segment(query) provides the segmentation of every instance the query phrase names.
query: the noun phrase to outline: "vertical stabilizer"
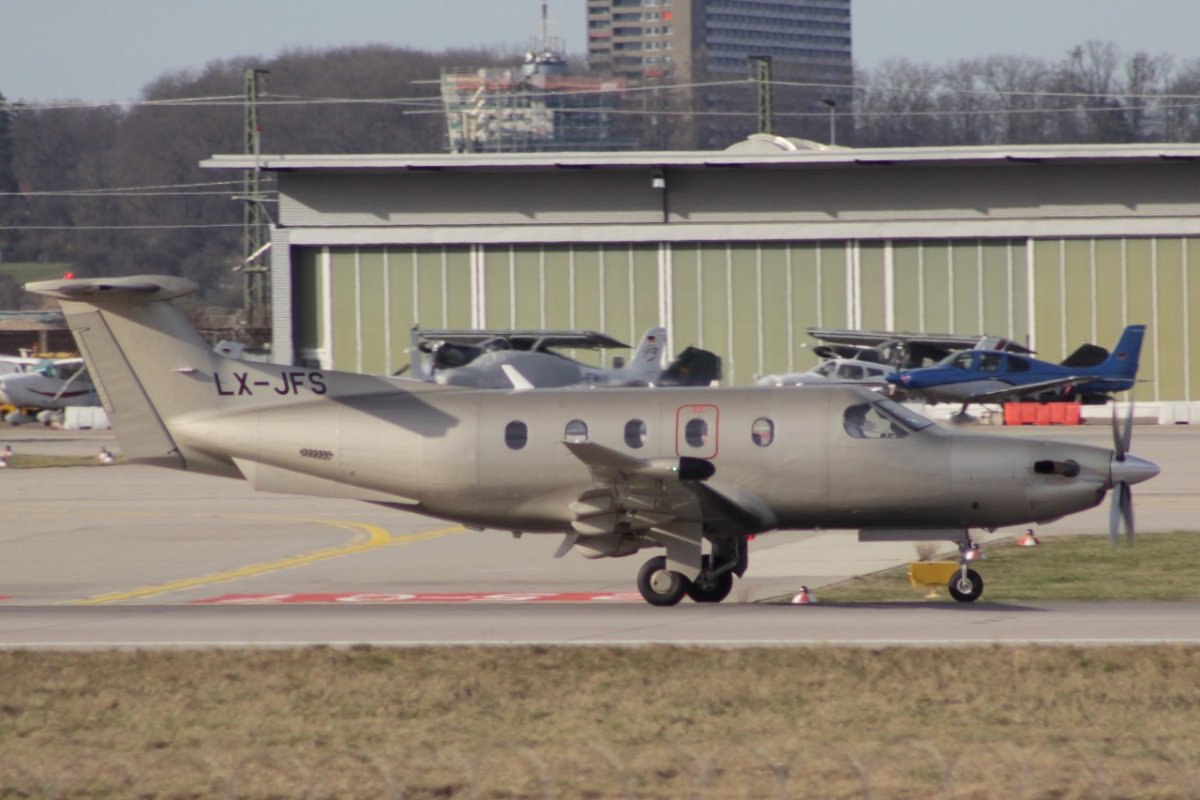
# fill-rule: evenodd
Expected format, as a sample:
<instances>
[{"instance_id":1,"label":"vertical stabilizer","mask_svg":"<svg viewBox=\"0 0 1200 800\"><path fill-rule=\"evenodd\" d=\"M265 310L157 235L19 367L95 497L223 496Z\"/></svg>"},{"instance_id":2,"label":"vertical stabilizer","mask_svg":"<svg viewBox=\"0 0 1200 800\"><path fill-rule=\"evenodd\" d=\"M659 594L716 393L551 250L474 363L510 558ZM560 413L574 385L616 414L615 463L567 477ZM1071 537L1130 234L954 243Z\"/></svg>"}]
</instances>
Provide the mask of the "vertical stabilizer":
<instances>
[{"instance_id":1,"label":"vertical stabilizer","mask_svg":"<svg viewBox=\"0 0 1200 800\"><path fill-rule=\"evenodd\" d=\"M124 456L134 461L178 468L187 467L166 423L174 417L199 411L212 404L210 393L180 382L180 376L200 371L211 372L215 354L170 301L198 289L192 281L155 275L115 279L46 281L28 284L26 290L61 299L64 314L120 441Z\"/></svg>"},{"instance_id":2,"label":"vertical stabilizer","mask_svg":"<svg viewBox=\"0 0 1200 800\"><path fill-rule=\"evenodd\" d=\"M1119 341L1103 365L1108 373L1105 377L1135 379L1138 370L1140 354L1145 332L1146 325L1131 325L1126 327Z\"/></svg>"},{"instance_id":3,"label":"vertical stabilizer","mask_svg":"<svg viewBox=\"0 0 1200 800\"><path fill-rule=\"evenodd\" d=\"M643 336L631 360L616 374L622 381L642 381L653 382L659 378L663 370L663 355L666 338L666 332L665 328L658 327L649 329Z\"/></svg>"}]
</instances>

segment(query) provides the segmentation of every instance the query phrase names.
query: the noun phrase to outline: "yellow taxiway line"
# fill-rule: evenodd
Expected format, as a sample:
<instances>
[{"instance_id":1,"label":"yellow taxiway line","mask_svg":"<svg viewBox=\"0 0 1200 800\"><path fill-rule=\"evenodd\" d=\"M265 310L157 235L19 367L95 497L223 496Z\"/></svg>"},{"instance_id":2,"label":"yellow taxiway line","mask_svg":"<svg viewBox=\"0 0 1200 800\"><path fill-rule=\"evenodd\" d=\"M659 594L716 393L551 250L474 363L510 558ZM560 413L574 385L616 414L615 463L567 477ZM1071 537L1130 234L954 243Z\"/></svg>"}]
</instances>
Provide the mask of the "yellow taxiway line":
<instances>
[{"instance_id":1,"label":"yellow taxiway line","mask_svg":"<svg viewBox=\"0 0 1200 800\"><path fill-rule=\"evenodd\" d=\"M262 520L302 522L329 525L354 531L356 536L345 545L321 549L310 553L232 569L193 578L189 578L71 601L69 605L98 605L145 598L167 593L200 587L307 565L386 546L410 544L466 531L460 525L398 536L393 536L386 530L375 524L316 519L292 519L273 517L253 517Z\"/></svg>"}]
</instances>

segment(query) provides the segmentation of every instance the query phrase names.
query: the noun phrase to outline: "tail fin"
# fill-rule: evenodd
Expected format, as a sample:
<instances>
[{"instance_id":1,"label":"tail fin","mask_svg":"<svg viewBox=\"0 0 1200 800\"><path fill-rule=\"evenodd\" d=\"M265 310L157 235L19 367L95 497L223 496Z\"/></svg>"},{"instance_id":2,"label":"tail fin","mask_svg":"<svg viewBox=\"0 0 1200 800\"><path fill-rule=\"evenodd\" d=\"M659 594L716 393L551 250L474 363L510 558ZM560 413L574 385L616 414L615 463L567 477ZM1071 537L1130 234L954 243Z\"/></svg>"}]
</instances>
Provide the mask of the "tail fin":
<instances>
[{"instance_id":1,"label":"tail fin","mask_svg":"<svg viewBox=\"0 0 1200 800\"><path fill-rule=\"evenodd\" d=\"M194 292L198 285L185 279L157 275L112 279L43 281L25 285L26 290L61 300L64 314L108 415L114 424L124 455L133 461L186 469L185 462L164 420L211 406L211 393L183 380L193 373L211 375L217 357L182 314L168 301Z\"/></svg>"},{"instance_id":2,"label":"tail fin","mask_svg":"<svg viewBox=\"0 0 1200 800\"><path fill-rule=\"evenodd\" d=\"M632 358L622 369L620 377L625 380L637 380L654 381L659 377L663 369L663 355L666 338L666 329L659 327L648 329L643 336Z\"/></svg>"},{"instance_id":3,"label":"tail fin","mask_svg":"<svg viewBox=\"0 0 1200 800\"><path fill-rule=\"evenodd\" d=\"M1126 327L1121 337L1103 366L1109 373L1107 377L1135 378L1138 370L1140 353L1145 332L1146 325L1131 325Z\"/></svg>"}]
</instances>

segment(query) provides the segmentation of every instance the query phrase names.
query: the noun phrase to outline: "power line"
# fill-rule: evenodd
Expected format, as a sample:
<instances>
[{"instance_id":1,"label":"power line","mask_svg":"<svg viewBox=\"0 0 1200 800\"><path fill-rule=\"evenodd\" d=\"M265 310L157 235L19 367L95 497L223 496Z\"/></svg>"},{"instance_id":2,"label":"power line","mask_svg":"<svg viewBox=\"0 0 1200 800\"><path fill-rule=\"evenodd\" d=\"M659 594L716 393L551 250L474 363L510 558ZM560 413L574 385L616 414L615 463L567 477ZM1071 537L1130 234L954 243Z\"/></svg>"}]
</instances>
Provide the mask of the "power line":
<instances>
[{"instance_id":1,"label":"power line","mask_svg":"<svg viewBox=\"0 0 1200 800\"><path fill-rule=\"evenodd\" d=\"M0 230L182 230L196 228L241 228L241 222L213 222L209 223L166 225L0 225Z\"/></svg>"},{"instance_id":2,"label":"power line","mask_svg":"<svg viewBox=\"0 0 1200 800\"><path fill-rule=\"evenodd\" d=\"M242 181L232 180L200 182L117 187L91 187L80 189L60 189L40 191L18 192L8 192L0 193L0 196L18 196L25 197L32 196L66 194L83 193L100 193L109 192L113 193L136 192L160 190L198 188L222 186L240 186Z\"/></svg>"}]
</instances>

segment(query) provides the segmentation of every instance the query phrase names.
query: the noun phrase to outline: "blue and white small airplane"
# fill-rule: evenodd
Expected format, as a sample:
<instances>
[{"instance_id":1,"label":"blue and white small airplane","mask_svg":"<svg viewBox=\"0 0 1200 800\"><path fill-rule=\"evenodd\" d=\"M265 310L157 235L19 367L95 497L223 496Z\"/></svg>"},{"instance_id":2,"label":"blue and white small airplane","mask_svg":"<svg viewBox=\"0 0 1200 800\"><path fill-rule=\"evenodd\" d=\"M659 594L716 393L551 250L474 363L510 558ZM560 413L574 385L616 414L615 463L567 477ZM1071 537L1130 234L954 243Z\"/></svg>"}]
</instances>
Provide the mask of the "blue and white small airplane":
<instances>
[{"instance_id":1,"label":"blue and white small airplane","mask_svg":"<svg viewBox=\"0 0 1200 800\"><path fill-rule=\"evenodd\" d=\"M895 392L918 397L928 402L963 403L962 416L970 403L998 402L1021 399L1042 401L1079 399L1086 404L1104 404L1112 393L1129 390L1134 387L1145 325L1131 325L1126 328L1112 353L1091 343L1083 345L1059 365L1010 352L981 349L964 350L950 355L933 366L900 371L885 378Z\"/></svg>"}]
</instances>

